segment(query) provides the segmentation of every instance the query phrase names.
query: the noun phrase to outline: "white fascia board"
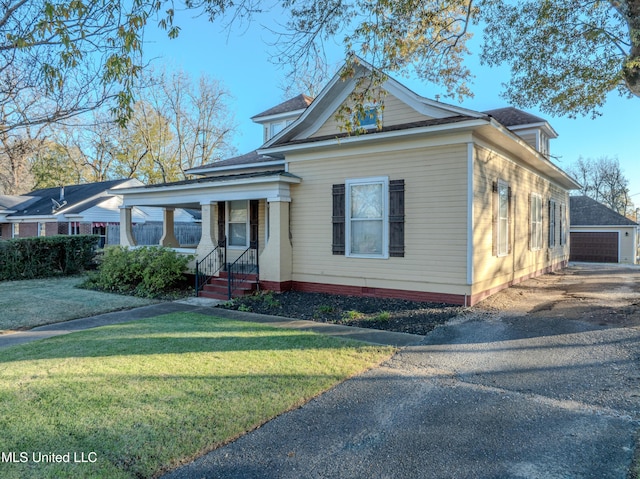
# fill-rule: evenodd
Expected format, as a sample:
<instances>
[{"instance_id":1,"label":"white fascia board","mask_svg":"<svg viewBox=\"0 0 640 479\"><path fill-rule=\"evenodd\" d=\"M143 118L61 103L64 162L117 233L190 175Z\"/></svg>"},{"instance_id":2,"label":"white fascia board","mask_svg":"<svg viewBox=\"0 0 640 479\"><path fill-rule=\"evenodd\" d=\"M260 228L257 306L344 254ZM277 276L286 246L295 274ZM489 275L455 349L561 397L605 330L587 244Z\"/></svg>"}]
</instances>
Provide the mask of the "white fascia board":
<instances>
[{"instance_id":1,"label":"white fascia board","mask_svg":"<svg viewBox=\"0 0 640 479\"><path fill-rule=\"evenodd\" d=\"M256 123L261 124L267 123L280 120L284 120L301 115L306 109L297 109L299 110L294 110L286 112L274 114L266 116L256 117L251 118L252 121Z\"/></svg>"},{"instance_id":2,"label":"white fascia board","mask_svg":"<svg viewBox=\"0 0 640 479\"><path fill-rule=\"evenodd\" d=\"M558 184L567 189L580 189L581 185L573 178L550 161L515 133L502 125L493 118L490 118L490 125L498 132L504 135L510 139L516 144L518 149L525 150L521 158L536 171L541 172L554 179ZM531 159L537 163L532 165L532 161L526 159L527 155ZM511 151L503 146L505 151Z\"/></svg>"},{"instance_id":3,"label":"white fascia board","mask_svg":"<svg viewBox=\"0 0 640 479\"><path fill-rule=\"evenodd\" d=\"M445 132L455 132L467 130L471 130L478 127L487 125L487 119L473 119L460 122L406 129L378 133L366 135L357 135L338 138L334 138L318 141L313 141L292 145L284 145L279 147L269 148L258 150L260 154L286 153L294 151L326 147L334 147L337 145L350 145L360 143L397 139L432 133Z\"/></svg>"},{"instance_id":4,"label":"white fascia board","mask_svg":"<svg viewBox=\"0 0 640 479\"><path fill-rule=\"evenodd\" d=\"M254 178L253 181L239 180L211 183L198 183L154 188L150 189L133 189L123 192L123 207L142 206L169 206L173 204L207 204L218 201L226 201L238 199L250 199L273 198L284 194L288 195L289 185L300 183L300 178L285 177ZM205 196L210 198L203 200Z\"/></svg>"},{"instance_id":5,"label":"white fascia board","mask_svg":"<svg viewBox=\"0 0 640 479\"><path fill-rule=\"evenodd\" d=\"M7 218L12 222L29 222L52 221L59 221L63 217L56 215L33 215L29 216L12 216L11 218Z\"/></svg>"},{"instance_id":6,"label":"white fascia board","mask_svg":"<svg viewBox=\"0 0 640 479\"><path fill-rule=\"evenodd\" d=\"M185 170L185 174L189 174L201 176L205 173L213 173L223 171L228 171L248 169L258 168L265 167L280 166L284 165L284 160L275 160L271 162L264 162L254 163L235 165L224 166L218 167L200 168L195 171L191 170Z\"/></svg>"},{"instance_id":7,"label":"white fascia board","mask_svg":"<svg viewBox=\"0 0 640 479\"><path fill-rule=\"evenodd\" d=\"M311 114L315 112L318 108L323 108L319 117L303 130L294 135L295 139L309 136L319 128L330 117L333 112L348 95L343 92L346 90L350 90L356 82L353 78L345 81L340 79L340 70L333 77L325 86L314 100L312 104L290 125L267 141L262 148L266 148L278 141L283 135L297 128L304 123ZM342 84L339 94L333 98L325 99L329 97L334 88L340 81ZM326 107L321 106L326 101L330 101Z\"/></svg>"},{"instance_id":8,"label":"white fascia board","mask_svg":"<svg viewBox=\"0 0 640 479\"><path fill-rule=\"evenodd\" d=\"M436 118L445 118L454 115L461 115L482 118L487 115L476 111L443 103L421 96L411 90L393 78L387 75L387 79L381 87L403 102L425 116Z\"/></svg>"}]
</instances>

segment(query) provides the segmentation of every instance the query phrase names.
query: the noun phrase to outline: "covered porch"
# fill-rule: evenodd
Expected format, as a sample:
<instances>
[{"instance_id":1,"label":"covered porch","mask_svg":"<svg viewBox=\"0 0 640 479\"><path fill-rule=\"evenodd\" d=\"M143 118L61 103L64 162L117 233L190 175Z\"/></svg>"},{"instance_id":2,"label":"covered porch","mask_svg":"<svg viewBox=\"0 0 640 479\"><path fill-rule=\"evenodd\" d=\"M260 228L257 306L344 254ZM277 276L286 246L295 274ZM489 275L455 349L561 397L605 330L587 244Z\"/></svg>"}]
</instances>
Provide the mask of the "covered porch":
<instances>
[{"instance_id":1,"label":"covered porch","mask_svg":"<svg viewBox=\"0 0 640 479\"><path fill-rule=\"evenodd\" d=\"M301 179L284 171L264 171L232 175L207 177L168 184L119 189L116 193L122 196L123 202L120 211L120 244L129 247L137 246L132 229L132 208L139 206L154 206L163 208L163 233L159 244L185 254L194 255L195 260L189 264L192 272L196 273L197 289L202 289L212 278L221 277L226 278L228 284L225 296L230 295L242 278L249 279L266 288L276 290L286 289L291 280L292 252L289 225L289 216L291 197L290 186L300 183ZM176 208L197 209L201 211L202 233L198 245L180 245L174 233L174 212Z\"/></svg>"}]
</instances>

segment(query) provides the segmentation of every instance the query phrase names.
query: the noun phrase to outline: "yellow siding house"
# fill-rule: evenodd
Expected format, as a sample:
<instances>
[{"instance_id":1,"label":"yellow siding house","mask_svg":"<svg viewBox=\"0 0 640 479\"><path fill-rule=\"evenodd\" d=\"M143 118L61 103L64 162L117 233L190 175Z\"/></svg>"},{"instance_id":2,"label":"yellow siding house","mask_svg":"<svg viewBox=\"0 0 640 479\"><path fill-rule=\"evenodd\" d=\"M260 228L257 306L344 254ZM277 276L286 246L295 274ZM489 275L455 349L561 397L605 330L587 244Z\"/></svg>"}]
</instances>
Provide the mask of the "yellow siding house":
<instances>
[{"instance_id":1,"label":"yellow siding house","mask_svg":"<svg viewBox=\"0 0 640 479\"><path fill-rule=\"evenodd\" d=\"M370 67L361 61L352 79L344 81L337 74L315 99L301 95L251 118L263 126L263 145L255 152L189 170L197 178L177 183L121 190L124 200L120 223L125 223L133 206L164 206L168 225L175 207L201 208L204 233L196 251L201 283L221 279L230 283L226 290L203 292L212 296L235 294L229 278L244 273L243 282L254 282L264 289L379 296L472 305L493 293L528 278L564 267L568 261L569 191L580 186L549 159L549 141L558 135L545 120L511 107L480 113L421 97L389 77L378 88L382 89L381 101L368 110L361 134L345 134L335 114L357 86L357 77L370 74ZM133 244L126 228L122 228L122 243Z\"/></svg>"}]
</instances>

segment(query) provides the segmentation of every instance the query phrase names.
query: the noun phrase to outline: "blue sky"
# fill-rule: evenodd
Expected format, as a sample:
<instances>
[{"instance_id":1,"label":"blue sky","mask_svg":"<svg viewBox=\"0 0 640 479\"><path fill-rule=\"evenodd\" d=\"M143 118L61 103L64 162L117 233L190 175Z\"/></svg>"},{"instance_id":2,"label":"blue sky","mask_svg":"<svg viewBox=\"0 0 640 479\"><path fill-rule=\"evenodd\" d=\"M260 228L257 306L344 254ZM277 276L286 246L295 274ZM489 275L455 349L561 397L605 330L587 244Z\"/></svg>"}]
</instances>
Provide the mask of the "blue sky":
<instances>
[{"instance_id":1,"label":"blue sky","mask_svg":"<svg viewBox=\"0 0 640 479\"><path fill-rule=\"evenodd\" d=\"M148 29L145 38L145 59L183 69L195 78L202 73L207 73L222 82L233 98L229 106L234 111L238 129L234 142L240 155L261 146L261 128L251 121L250 117L283 101L282 85L285 71L268 61L273 48L268 45L275 40L272 34L261 26L259 18L249 25L227 32L218 24L184 14L176 16L176 23L183 28L177 40L169 40L164 33L153 27ZM534 109L527 111L547 119L560 136L551 142L551 153L561 158L555 162L564 169L581 156L586 158L617 157L626 176L630 182L630 192L636 205L640 207L640 159L638 154L640 138L640 123L633 115L640 113L640 98L623 98L612 92L599 118L581 117L574 119L563 117L550 117ZM472 56L469 63L476 78L472 86L475 97L464 101L461 106L480 111L509 106L500 96L501 83L508 79L508 70L504 68L494 69L482 68ZM420 95L431 98L441 92L420 80L413 78L395 78ZM341 48L336 46L333 61L340 62Z\"/></svg>"}]
</instances>

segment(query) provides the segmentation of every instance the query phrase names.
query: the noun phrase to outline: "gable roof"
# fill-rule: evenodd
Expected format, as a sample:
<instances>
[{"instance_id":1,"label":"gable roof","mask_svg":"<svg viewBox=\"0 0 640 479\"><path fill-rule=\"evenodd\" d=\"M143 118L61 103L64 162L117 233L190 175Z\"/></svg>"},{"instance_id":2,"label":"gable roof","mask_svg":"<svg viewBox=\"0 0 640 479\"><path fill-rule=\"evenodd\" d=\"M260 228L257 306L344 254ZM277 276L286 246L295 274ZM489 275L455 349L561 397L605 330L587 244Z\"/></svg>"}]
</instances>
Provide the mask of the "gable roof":
<instances>
[{"instance_id":1,"label":"gable roof","mask_svg":"<svg viewBox=\"0 0 640 479\"><path fill-rule=\"evenodd\" d=\"M638 224L606 206L587 196L570 196L570 224L573 226L637 226Z\"/></svg>"},{"instance_id":2,"label":"gable roof","mask_svg":"<svg viewBox=\"0 0 640 479\"><path fill-rule=\"evenodd\" d=\"M109 195L106 190L136 184L141 184L138 180L126 179L115 180L50 188L35 190L23 196L25 202L17 204L11 209L16 212L7 216L48 216L60 213L77 213L93 206L104 200Z\"/></svg>"},{"instance_id":3,"label":"gable roof","mask_svg":"<svg viewBox=\"0 0 640 479\"><path fill-rule=\"evenodd\" d=\"M312 97L302 94L299 95L251 117L252 120L264 117L266 117L306 109L313 101Z\"/></svg>"}]
</instances>

